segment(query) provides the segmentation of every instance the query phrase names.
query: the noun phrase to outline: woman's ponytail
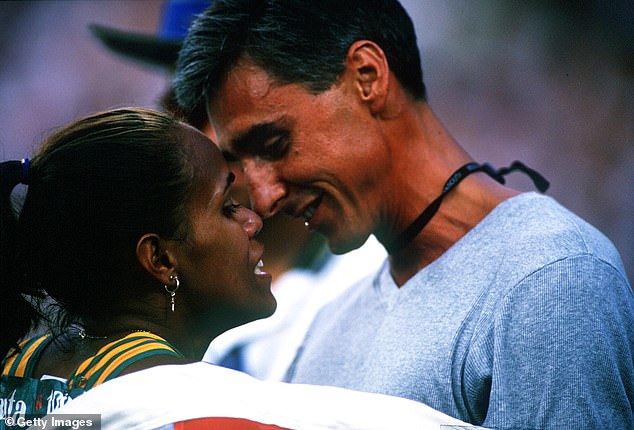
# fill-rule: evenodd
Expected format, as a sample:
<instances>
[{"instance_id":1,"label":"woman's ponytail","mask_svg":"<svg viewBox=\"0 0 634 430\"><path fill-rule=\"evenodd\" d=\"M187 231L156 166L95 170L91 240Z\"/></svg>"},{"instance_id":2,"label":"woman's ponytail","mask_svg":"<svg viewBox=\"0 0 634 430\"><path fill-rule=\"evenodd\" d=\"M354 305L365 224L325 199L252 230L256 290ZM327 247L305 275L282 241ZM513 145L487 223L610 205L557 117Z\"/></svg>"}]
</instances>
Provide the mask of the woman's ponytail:
<instances>
[{"instance_id":1,"label":"woman's ponytail","mask_svg":"<svg viewBox=\"0 0 634 430\"><path fill-rule=\"evenodd\" d=\"M26 289L26 274L20 272L20 265L16 258L20 253L18 249L20 242L18 223L19 217L12 200L12 192L18 184L28 184L30 177L30 163L29 159L7 161L0 163L0 328L0 359L4 358L7 353L29 330L36 317L36 312L24 296Z\"/></svg>"}]
</instances>

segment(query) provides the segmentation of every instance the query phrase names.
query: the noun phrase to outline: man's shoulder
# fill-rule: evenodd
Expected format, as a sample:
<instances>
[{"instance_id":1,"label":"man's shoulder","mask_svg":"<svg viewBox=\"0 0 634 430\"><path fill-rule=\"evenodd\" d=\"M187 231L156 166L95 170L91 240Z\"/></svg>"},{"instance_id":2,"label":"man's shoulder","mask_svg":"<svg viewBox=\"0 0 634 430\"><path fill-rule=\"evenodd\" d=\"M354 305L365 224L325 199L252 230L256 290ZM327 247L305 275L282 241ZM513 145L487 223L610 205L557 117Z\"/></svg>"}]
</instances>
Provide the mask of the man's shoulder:
<instances>
[{"instance_id":1,"label":"man's shoulder","mask_svg":"<svg viewBox=\"0 0 634 430\"><path fill-rule=\"evenodd\" d=\"M451 248L434 264L422 270L415 278L424 282L431 278L443 282L459 283L463 285L466 278L472 289L492 290L495 286L501 289L509 289L536 273L560 261L569 261L573 273L578 264L584 263L584 270L588 270L588 264L594 264L599 271L602 265L608 266L625 278L625 273L620 255L610 240L595 228L551 198L535 193L525 193L504 201L490 213L487 217Z\"/></svg>"},{"instance_id":2,"label":"man's shoulder","mask_svg":"<svg viewBox=\"0 0 634 430\"><path fill-rule=\"evenodd\" d=\"M586 221L563 206L552 198L535 193L525 193L501 203L485 220L486 225L484 230L489 237L496 238L498 245L514 252L519 252L524 259L536 258L541 256L545 259L559 259L577 255L592 255L599 259L614 263L620 262L620 256L611 241L602 233Z\"/></svg>"}]
</instances>

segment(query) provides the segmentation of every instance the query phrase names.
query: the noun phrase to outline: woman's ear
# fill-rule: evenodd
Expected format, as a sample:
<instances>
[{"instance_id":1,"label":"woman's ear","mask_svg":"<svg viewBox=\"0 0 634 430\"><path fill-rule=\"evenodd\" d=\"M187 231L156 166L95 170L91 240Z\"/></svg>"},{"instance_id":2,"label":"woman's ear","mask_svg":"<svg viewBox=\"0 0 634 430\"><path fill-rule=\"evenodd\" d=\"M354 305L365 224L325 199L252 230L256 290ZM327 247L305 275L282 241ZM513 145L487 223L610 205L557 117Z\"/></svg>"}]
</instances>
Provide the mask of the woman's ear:
<instances>
[{"instance_id":1,"label":"woman's ear","mask_svg":"<svg viewBox=\"0 0 634 430\"><path fill-rule=\"evenodd\" d=\"M384 109L387 98L389 86L389 77L390 71L386 56L382 49L374 42L366 40L355 41L349 48L346 58L346 64L347 70L353 78L356 92L362 101L368 105L374 115Z\"/></svg>"},{"instance_id":2,"label":"woman's ear","mask_svg":"<svg viewBox=\"0 0 634 430\"><path fill-rule=\"evenodd\" d=\"M144 234L137 243L136 250L137 258L142 267L152 276L160 282L164 284L170 283L170 275L174 273L175 260L172 254L165 246L165 241L155 234Z\"/></svg>"}]
</instances>

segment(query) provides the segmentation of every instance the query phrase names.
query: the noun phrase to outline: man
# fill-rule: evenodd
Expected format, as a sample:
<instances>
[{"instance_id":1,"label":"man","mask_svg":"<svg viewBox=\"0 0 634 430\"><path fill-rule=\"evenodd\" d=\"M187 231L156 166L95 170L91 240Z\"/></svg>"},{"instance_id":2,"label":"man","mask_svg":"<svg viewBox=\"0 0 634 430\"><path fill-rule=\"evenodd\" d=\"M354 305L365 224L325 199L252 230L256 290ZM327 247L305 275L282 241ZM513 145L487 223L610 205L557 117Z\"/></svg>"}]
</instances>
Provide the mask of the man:
<instances>
[{"instance_id":1,"label":"man","mask_svg":"<svg viewBox=\"0 0 634 430\"><path fill-rule=\"evenodd\" d=\"M79 422L87 428L114 429L221 429L225 430L340 429L376 430L407 429L417 430L462 429L466 423L419 403L404 399L337 388L282 383L273 381L260 381L243 373L201 362L187 365L159 366L119 377L80 396L56 410L57 420L45 419L41 422L55 428L77 428ZM328 257L326 262L319 263L323 239L313 240L315 235L288 225L288 218L281 214L269 220L266 228L276 233L262 232L268 253L266 269L284 275L280 303L288 308L270 324L252 327L245 325L233 336L228 332L216 338L244 347L246 361L240 369L273 379L287 363L286 354L296 348L295 337L302 330L319 306L346 287L346 280L361 276L369 267L342 273L341 265L350 261L350 255ZM166 2L158 35L151 35L119 30L101 25L90 25L92 33L111 50L145 66L152 66L171 73L176 53L181 43L179 35L187 26L191 16L207 5L208 0L177 0ZM205 110L194 109L182 113L190 123L205 132L209 132ZM0 410L0 429L5 418L8 426L18 421L19 413L15 406ZM352 257L373 261L376 257L373 249L366 249ZM162 108L172 110L170 89L161 98ZM330 285L317 291L314 283L331 281ZM266 362L258 361L259 349L267 351ZM303 294L303 303L297 303L297 294ZM269 269L269 265L277 267L277 271Z\"/></svg>"},{"instance_id":2,"label":"man","mask_svg":"<svg viewBox=\"0 0 634 430\"><path fill-rule=\"evenodd\" d=\"M301 219L307 228L324 234L332 251L342 254L360 246L373 233L390 253L387 261L372 280L361 282L323 310L313 324L289 374L291 382L325 384L408 397L468 422L498 429L569 428L632 428L634 424L634 298L617 251L602 234L549 198L533 193L521 193L503 185L503 171L476 163L442 125L427 102L413 24L397 0L313 1L219 0L194 23L179 55L175 83L178 100L185 107L205 102L217 140L228 157L241 160L255 210L266 217L283 211ZM511 168L528 173L542 191L548 185L537 173L516 162Z\"/></svg>"},{"instance_id":3,"label":"man","mask_svg":"<svg viewBox=\"0 0 634 430\"><path fill-rule=\"evenodd\" d=\"M373 266L380 263L385 257L385 252L374 239L361 249L343 256L334 256L327 251L322 237L306 230L283 213L266 220L259 239L265 244L264 264L274 280L272 290L278 302L276 313L267 319L256 321L229 331L213 340L204 358L205 361L244 371L260 379L279 380L283 378L312 319L320 307L355 282L371 273ZM156 34L146 34L122 30L93 23L89 29L109 50L146 67L151 67L169 75L173 73L179 49L193 18L211 4L211 0L170 0L164 4L159 28ZM213 130L210 130L205 107L195 106L182 113L175 102L173 88L168 88L160 98L161 106L164 110L183 116L185 120L214 139ZM239 186L236 198L240 203L248 204L249 200L237 169ZM346 267L359 260L368 262L368 266L355 265L355 270Z\"/></svg>"}]
</instances>

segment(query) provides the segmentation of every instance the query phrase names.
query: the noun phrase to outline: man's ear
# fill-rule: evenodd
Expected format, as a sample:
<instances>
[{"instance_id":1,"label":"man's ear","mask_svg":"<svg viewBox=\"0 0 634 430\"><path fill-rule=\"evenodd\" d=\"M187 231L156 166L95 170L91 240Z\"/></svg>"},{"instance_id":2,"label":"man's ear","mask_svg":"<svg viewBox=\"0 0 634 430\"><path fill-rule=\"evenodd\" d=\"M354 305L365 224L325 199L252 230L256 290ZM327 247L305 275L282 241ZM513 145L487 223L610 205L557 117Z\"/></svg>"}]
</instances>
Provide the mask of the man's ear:
<instances>
[{"instance_id":1,"label":"man's ear","mask_svg":"<svg viewBox=\"0 0 634 430\"><path fill-rule=\"evenodd\" d=\"M138 260L141 265L149 274L160 282L166 284L170 283L170 275L174 273L175 269L175 259L170 251L164 246L165 242L157 234L145 234L138 240L136 248L136 255Z\"/></svg>"},{"instance_id":2,"label":"man's ear","mask_svg":"<svg viewBox=\"0 0 634 430\"><path fill-rule=\"evenodd\" d=\"M376 43L366 40L355 41L349 48L346 58L347 70L352 73L356 90L361 100L369 106L372 113L378 113L383 109L387 99L389 84L389 75L390 71L386 56L382 49Z\"/></svg>"}]
</instances>

